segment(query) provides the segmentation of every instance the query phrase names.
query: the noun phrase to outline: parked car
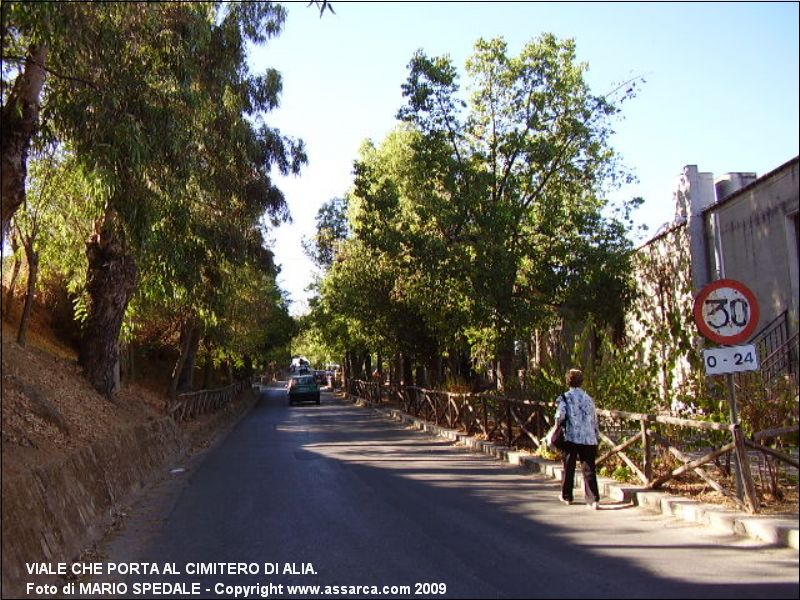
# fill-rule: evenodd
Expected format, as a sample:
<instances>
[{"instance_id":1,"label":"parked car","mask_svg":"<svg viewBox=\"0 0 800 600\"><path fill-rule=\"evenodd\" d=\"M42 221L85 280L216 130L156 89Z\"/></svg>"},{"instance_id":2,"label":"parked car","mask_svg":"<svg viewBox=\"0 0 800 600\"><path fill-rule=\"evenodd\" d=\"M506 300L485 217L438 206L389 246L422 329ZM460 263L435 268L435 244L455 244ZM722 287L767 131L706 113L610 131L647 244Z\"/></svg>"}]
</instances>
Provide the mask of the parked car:
<instances>
[{"instance_id":1,"label":"parked car","mask_svg":"<svg viewBox=\"0 0 800 600\"><path fill-rule=\"evenodd\" d=\"M326 371L322 370L315 370L314 375L316 382L320 385L328 385L327 375Z\"/></svg>"},{"instance_id":2,"label":"parked car","mask_svg":"<svg viewBox=\"0 0 800 600\"><path fill-rule=\"evenodd\" d=\"M320 389L313 375L307 374L292 376L288 384L287 389L288 401L290 406L300 402L315 402L318 406L320 403Z\"/></svg>"}]
</instances>

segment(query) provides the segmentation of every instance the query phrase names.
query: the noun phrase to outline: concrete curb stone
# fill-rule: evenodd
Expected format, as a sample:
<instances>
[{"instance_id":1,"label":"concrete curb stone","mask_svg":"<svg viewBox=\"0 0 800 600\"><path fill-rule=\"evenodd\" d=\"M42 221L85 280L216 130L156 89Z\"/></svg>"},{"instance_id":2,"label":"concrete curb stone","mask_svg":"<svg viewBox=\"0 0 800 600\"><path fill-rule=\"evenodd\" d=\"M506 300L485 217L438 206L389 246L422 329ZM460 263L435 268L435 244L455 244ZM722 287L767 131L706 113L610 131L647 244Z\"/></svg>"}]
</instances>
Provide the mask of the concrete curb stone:
<instances>
[{"instance_id":1,"label":"concrete curb stone","mask_svg":"<svg viewBox=\"0 0 800 600\"><path fill-rule=\"evenodd\" d=\"M721 533L744 536L770 544L800 550L799 521L791 518L753 515L716 506L659 491L635 487L605 478L597 478L602 496L617 502L627 502L643 509L670 516L688 522L704 526ZM373 407L374 411L386 418L403 423L416 429L456 442L477 453L485 454L532 472L560 481L563 469L559 462L539 458L525 451L519 451L470 436L462 432L445 428L409 415L397 409ZM580 488L582 484L581 474L576 472L576 486ZM361 400L359 406L369 406Z\"/></svg>"}]
</instances>

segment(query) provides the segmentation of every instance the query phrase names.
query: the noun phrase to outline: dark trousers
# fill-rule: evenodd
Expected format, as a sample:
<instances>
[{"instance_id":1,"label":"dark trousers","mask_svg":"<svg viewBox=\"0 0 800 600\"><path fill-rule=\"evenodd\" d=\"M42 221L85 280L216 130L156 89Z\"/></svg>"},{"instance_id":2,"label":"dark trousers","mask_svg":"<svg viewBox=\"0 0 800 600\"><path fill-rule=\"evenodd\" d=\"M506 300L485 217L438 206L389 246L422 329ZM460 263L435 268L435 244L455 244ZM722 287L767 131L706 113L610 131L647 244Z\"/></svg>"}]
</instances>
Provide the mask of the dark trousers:
<instances>
[{"instance_id":1,"label":"dark trousers","mask_svg":"<svg viewBox=\"0 0 800 600\"><path fill-rule=\"evenodd\" d=\"M579 444L567 441L563 453L562 493L562 497L569 500L573 500L574 477L576 464L576 460L580 458L582 469L586 502L588 504L599 501L599 495L595 464L598 446Z\"/></svg>"}]
</instances>

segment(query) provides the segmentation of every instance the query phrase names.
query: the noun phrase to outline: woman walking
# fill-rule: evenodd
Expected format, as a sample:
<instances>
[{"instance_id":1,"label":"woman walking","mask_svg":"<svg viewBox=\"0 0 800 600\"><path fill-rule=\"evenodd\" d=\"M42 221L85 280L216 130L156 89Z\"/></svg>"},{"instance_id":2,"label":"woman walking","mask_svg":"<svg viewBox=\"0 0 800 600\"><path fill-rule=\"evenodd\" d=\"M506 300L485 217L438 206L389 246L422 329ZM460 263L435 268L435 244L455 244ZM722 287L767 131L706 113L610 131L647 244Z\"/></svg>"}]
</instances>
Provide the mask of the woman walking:
<instances>
[{"instance_id":1,"label":"woman walking","mask_svg":"<svg viewBox=\"0 0 800 600\"><path fill-rule=\"evenodd\" d=\"M581 460L584 485L586 507L595 510L599 508L599 494L595 464L599 440L599 427L594 401L581 387L583 383L583 372L573 368L567 375L566 380L569 390L559 396L556 417L557 422L566 419L565 446L563 453L562 490L560 497L561 502L568 504L573 502L574 475L577 458Z\"/></svg>"}]
</instances>

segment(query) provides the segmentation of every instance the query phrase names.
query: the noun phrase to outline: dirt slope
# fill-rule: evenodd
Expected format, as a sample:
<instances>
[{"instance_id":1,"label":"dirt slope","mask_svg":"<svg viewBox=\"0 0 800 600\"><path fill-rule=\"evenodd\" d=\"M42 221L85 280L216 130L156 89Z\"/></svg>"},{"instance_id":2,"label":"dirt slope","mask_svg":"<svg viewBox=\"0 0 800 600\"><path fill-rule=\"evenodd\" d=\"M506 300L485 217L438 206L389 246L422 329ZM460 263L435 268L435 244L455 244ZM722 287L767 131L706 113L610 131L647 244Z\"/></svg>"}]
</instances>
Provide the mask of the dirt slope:
<instances>
[{"instance_id":1,"label":"dirt slope","mask_svg":"<svg viewBox=\"0 0 800 600\"><path fill-rule=\"evenodd\" d=\"M11 475L19 470L41 465L60 458L65 454L90 442L106 438L117 429L139 423L155 418L163 406L163 398L142 386L126 385L114 403L95 392L81 375L75 350L57 341L41 317L35 321L29 334L27 348L22 348L15 342L16 328L4 320L2 326L2 465L3 475Z\"/></svg>"}]
</instances>

